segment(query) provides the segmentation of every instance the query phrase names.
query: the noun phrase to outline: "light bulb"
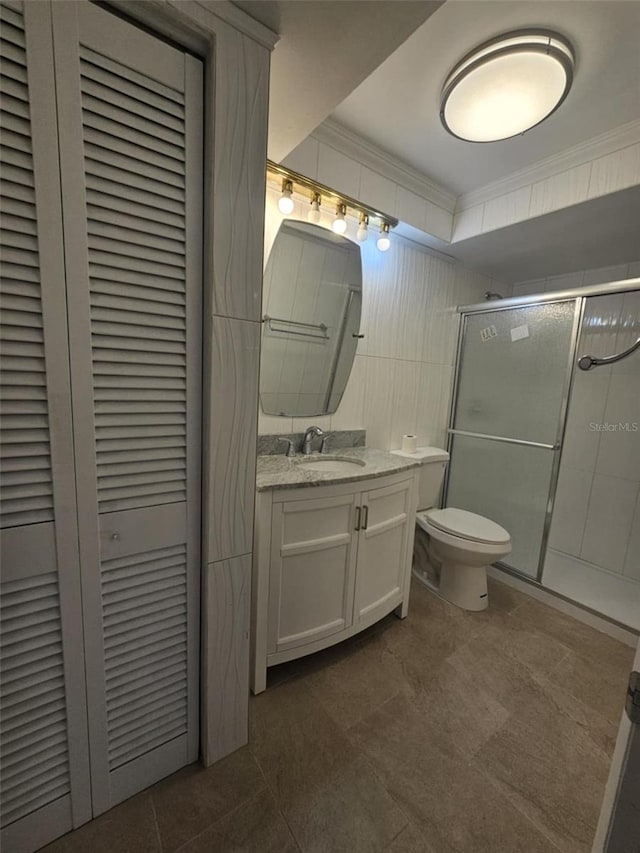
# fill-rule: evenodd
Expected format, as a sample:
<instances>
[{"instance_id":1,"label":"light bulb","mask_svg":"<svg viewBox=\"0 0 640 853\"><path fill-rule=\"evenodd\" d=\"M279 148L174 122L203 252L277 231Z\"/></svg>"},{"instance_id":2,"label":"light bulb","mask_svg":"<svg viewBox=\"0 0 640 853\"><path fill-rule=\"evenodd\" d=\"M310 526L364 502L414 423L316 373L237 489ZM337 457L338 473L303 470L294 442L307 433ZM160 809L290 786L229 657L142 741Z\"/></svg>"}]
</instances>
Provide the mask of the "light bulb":
<instances>
[{"instance_id":1,"label":"light bulb","mask_svg":"<svg viewBox=\"0 0 640 853\"><path fill-rule=\"evenodd\" d=\"M278 206L281 213L288 215L292 213L294 209L294 202L292 198L293 186L292 182L290 180L284 179L283 184L282 194L278 202Z\"/></svg>"},{"instance_id":2,"label":"light bulb","mask_svg":"<svg viewBox=\"0 0 640 853\"><path fill-rule=\"evenodd\" d=\"M366 242L368 238L368 216L362 212L360 216L359 225L356 234L356 238L358 242Z\"/></svg>"},{"instance_id":3,"label":"light bulb","mask_svg":"<svg viewBox=\"0 0 640 853\"><path fill-rule=\"evenodd\" d=\"M319 223L321 218L320 205L320 198L321 198L319 193L313 193L307 217L308 221L312 223Z\"/></svg>"},{"instance_id":4,"label":"light bulb","mask_svg":"<svg viewBox=\"0 0 640 853\"><path fill-rule=\"evenodd\" d=\"M345 204L337 204L336 216L332 224L332 229L335 233L340 235L345 234L347 227L347 223L345 218L346 208Z\"/></svg>"},{"instance_id":5,"label":"light bulb","mask_svg":"<svg viewBox=\"0 0 640 853\"><path fill-rule=\"evenodd\" d=\"M377 241L377 246L378 250L382 252L386 252L390 247L391 243L389 236L390 226L386 223L382 226L380 235Z\"/></svg>"}]
</instances>

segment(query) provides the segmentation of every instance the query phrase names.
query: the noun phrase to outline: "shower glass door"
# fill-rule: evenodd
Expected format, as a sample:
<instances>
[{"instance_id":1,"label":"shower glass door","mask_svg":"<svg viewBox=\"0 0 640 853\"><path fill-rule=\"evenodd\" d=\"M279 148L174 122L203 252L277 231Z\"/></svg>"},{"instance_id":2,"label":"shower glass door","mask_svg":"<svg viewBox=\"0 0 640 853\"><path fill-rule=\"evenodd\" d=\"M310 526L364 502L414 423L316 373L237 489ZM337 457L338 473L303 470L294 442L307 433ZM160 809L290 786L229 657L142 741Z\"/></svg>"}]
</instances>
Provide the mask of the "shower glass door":
<instances>
[{"instance_id":1,"label":"shower glass door","mask_svg":"<svg viewBox=\"0 0 640 853\"><path fill-rule=\"evenodd\" d=\"M451 458L448 475L446 504L483 515L502 525L511 535L513 552L501 562L518 572L538 580L541 570L541 559L550 521L550 497L557 464L571 371L571 362L579 316L579 300L572 299L536 305L463 314L454 406L450 434Z\"/></svg>"},{"instance_id":2,"label":"shower glass door","mask_svg":"<svg viewBox=\"0 0 640 853\"><path fill-rule=\"evenodd\" d=\"M613 363L596 365L587 370L575 369L568 409L551 526L547 546L542 583L549 588L636 630L640 630L640 350L630 351L640 336L640 289L586 297L575 362L585 355L600 358L629 353Z\"/></svg>"}]
</instances>

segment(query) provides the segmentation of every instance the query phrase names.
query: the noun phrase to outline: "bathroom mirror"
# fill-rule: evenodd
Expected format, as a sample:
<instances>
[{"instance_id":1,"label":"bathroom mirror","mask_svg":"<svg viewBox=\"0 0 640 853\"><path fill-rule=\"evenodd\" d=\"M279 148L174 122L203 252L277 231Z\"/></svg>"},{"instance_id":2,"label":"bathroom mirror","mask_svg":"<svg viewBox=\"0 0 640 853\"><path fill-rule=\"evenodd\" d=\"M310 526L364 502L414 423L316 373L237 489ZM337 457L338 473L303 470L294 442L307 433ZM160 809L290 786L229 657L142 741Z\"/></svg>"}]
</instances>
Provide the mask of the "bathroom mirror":
<instances>
[{"instance_id":1,"label":"bathroom mirror","mask_svg":"<svg viewBox=\"0 0 640 853\"><path fill-rule=\"evenodd\" d=\"M295 220L282 220L264 274L262 351L261 359L260 395L263 411L267 414L289 416L311 416L331 413L336 410L349 378L357 346L361 314L362 282L360 250L356 244L324 227Z\"/></svg>"}]
</instances>

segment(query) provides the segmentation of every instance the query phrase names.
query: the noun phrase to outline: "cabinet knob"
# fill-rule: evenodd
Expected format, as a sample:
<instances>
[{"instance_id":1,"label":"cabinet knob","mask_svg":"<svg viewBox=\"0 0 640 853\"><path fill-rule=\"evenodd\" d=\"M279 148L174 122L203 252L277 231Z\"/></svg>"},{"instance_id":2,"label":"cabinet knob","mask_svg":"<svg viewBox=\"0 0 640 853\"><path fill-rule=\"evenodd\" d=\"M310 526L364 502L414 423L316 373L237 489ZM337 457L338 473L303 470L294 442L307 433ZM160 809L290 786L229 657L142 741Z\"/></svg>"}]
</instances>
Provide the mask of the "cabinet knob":
<instances>
[{"instance_id":1,"label":"cabinet knob","mask_svg":"<svg viewBox=\"0 0 640 853\"><path fill-rule=\"evenodd\" d=\"M117 532L115 532L111 534L111 540L115 541L119 541L120 539L120 534Z\"/></svg>"},{"instance_id":2,"label":"cabinet knob","mask_svg":"<svg viewBox=\"0 0 640 853\"><path fill-rule=\"evenodd\" d=\"M355 531L359 531L360 529L361 513L361 508L362 507L358 506L356 508L356 512Z\"/></svg>"}]
</instances>

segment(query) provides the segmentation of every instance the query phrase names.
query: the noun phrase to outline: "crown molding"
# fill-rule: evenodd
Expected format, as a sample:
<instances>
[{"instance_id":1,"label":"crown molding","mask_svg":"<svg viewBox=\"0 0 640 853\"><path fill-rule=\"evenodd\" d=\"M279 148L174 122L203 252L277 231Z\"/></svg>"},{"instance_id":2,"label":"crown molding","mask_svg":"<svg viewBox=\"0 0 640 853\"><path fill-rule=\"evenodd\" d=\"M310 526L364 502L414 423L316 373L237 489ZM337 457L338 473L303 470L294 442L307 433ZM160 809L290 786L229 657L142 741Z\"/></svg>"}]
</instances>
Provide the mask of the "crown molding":
<instances>
[{"instance_id":1,"label":"crown molding","mask_svg":"<svg viewBox=\"0 0 640 853\"><path fill-rule=\"evenodd\" d=\"M430 179L423 173L416 170L363 137L331 119L327 119L310 134L314 139L330 146L405 188L416 193L425 199L452 214L456 203L455 194Z\"/></svg>"},{"instance_id":2,"label":"crown molding","mask_svg":"<svg viewBox=\"0 0 640 853\"><path fill-rule=\"evenodd\" d=\"M455 213L486 202L535 183L640 142L640 120L634 120L583 142L521 170L469 192L458 196L455 209Z\"/></svg>"},{"instance_id":3,"label":"crown molding","mask_svg":"<svg viewBox=\"0 0 640 853\"><path fill-rule=\"evenodd\" d=\"M209 13L219 18L271 51L279 41L280 36L228 0L214 0L210 3L205 0L196 0L197 4Z\"/></svg>"},{"instance_id":4,"label":"crown molding","mask_svg":"<svg viewBox=\"0 0 640 853\"><path fill-rule=\"evenodd\" d=\"M207 56L212 37L228 26L244 34L255 42L271 51L280 37L227 0L215 0L209 4L204 0L106 0L108 5L130 17L166 36L197 55Z\"/></svg>"}]
</instances>

